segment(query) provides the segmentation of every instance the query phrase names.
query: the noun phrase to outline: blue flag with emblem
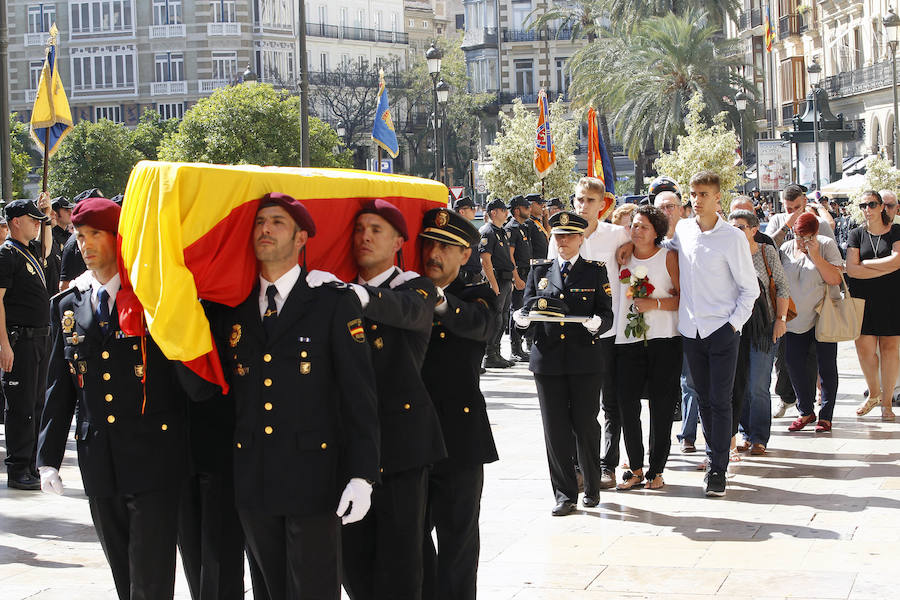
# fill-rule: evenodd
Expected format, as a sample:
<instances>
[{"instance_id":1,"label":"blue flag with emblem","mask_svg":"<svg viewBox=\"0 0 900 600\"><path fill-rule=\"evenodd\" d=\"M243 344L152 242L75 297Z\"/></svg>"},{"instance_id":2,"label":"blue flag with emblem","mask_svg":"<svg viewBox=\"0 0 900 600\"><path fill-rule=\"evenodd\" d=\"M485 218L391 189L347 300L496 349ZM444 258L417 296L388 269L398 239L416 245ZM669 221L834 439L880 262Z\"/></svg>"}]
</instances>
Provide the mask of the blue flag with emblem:
<instances>
[{"instance_id":1,"label":"blue flag with emblem","mask_svg":"<svg viewBox=\"0 0 900 600\"><path fill-rule=\"evenodd\" d=\"M45 61L40 76L30 122L30 135L42 152L46 151L47 158L57 150L63 138L71 131L73 124L71 112L58 70L56 58L57 28L54 23L50 29Z\"/></svg>"},{"instance_id":2,"label":"blue flag with emblem","mask_svg":"<svg viewBox=\"0 0 900 600\"><path fill-rule=\"evenodd\" d=\"M386 151L392 158L396 158L399 153L399 146L389 106L387 93L384 78L384 72L380 69L379 74L380 80L376 112L371 136L374 142Z\"/></svg>"}]
</instances>

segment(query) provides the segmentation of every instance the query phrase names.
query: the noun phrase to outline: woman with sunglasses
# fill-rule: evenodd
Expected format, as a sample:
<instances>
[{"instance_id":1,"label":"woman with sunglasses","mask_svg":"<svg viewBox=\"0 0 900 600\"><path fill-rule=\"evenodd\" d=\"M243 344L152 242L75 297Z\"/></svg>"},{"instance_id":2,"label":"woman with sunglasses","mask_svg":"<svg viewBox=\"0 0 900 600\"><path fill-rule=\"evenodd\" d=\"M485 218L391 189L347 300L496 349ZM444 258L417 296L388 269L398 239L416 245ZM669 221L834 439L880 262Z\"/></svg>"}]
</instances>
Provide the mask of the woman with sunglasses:
<instances>
[{"instance_id":1,"label":"woman with sunglasses","mask_svg":"<svg viewBox=\"0 0 900 600\"><path fill-rule=\"evenodd\" d=\"M892 224L881 196L876 190L863 191L859 206L866 220L865 224L849 232L847 253L847 268L851 295L866 300L861 334L855 343L860 365L867 383L870 396L856 409L857 416L864 416L880 403L882 420L892 421L895 417L890 405L900 362L900 321L893 315L900 286L900 225Z\"/></svg>"},{"instance_id":2,"label":"woman with sunglasses","mask_svg":"<svg viewBox=\"0 0 900 600\"><path fill-rule=\"evenodd\" d=\"M786 365L797 400L797 405L800 415L789 427L789 431L797 431L815 422L815 432L827 432L831 430L838 383L837 358L837 344L816 341L815 328L818 317L816 309L827 291L834 297L836 289L827 286L836 286L841 283L843 262L836 243L832 238L818 234L820 222L811 212L799 215L793 227L794 239L784 242L781 247L783 267L798 316L787 322L784 338ZM806 360L812 343L816 346L817 365L822 384L822 403L817 423L814 406L817 384L806 375Z\"/></svg>"}]
</instances>

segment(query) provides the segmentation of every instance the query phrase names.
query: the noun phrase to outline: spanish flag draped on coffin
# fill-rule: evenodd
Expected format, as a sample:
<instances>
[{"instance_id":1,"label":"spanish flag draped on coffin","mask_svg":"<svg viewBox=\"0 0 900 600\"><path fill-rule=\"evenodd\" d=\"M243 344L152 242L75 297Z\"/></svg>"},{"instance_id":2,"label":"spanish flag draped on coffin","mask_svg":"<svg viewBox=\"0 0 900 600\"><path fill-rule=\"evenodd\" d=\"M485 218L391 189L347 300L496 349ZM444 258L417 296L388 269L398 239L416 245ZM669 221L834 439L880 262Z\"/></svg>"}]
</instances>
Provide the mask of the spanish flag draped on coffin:
<instances>
[{"instance_id":1,"label":"spanish flag draped on coffin","mask_svg":"<svg viewBox=\"0 0 900 600\"><path fill-rule=\"evenodd\" d=\"M350 246L354 215L366 201L378 197L394 203L407 219L411 239L402 248L407 268L419 269L416 239L425 211L447 203L448 189L440 182L412 177L351 170L217 165L142 161L133 169L126 190L119 227L121 290L117 302L122 330L136 336L147 327L167 358L183 361L197 374L227 389L200 299L234 306L243 301L252 290L257 272L251 240L254 217L260 197L270 192L284 192L303 202L316 221L317 235L306 244L308 268L327 270L347 281L356 274Z\"/></svg>"}]
</instances>

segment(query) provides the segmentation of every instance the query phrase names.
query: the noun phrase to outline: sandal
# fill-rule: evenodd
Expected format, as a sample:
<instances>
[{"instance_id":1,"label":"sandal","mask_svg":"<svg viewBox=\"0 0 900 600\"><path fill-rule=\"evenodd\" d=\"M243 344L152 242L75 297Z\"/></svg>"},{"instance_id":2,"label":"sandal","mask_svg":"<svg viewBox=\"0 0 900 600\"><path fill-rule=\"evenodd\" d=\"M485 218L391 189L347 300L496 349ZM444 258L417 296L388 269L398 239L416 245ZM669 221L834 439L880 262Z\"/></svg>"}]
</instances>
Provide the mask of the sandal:
<instances>
[{"instance_id":1,"label":"sandal","mask_svg":"<svg viewBox=\"0 0 900 600\"><path fill-rule=\"evenodd\" d=\"M696 465L695 469L699 471L705 471L707 470L709 466L709 462L708 458L705 458L704 460Z\"/></svg>"},{"instance_id":2,"label":"sandal","mask_svg":"<svg viewBox=\"0 0 900 600\"><path fill-rule=\"evenodd\" d=\"M810 415L798 417L788 428L789 431L797 431L802 430L805 426L810 424L816 421L816 417L814 413L811 413Z\"/></svg>"},{"instance_id":3,"label":"sandal","mask_svg":"<svg viewBox=\"0 0 900 600\"><path fill-rule=\"evenodd\" d=\"M860 404L856 411L857 416L864 416L868 414L873 408L881 403L880 396L876 395L877 396L869 396L864 403Z\"/></svg>"},{"instance_id":4,"label":"sandal","mask_svg":"<svg viewBox=\"0 0 900 600\"><path fill-rule=\"evenodd\" d=\"M643 473L639 469L639 472L635 473L631 471L627 471L623 474L622 483L616 485L616 489L624 491L629 490L635 487L644 487L643 478Z\"/></svg>"},{"instance_id":5,"label":"sandal","mask_svg":"<svg viewBox=\"0 0 900 600\"><path fill-rule=\"evenodd\" d=\"M665 483L663 478L661 474L656 474L652 480L648 479L645 485L645 489L659 489L664 487Z\"/></svg>"},{"instance_id":6,"label":"sandal","mask_svg":"<svg viewBox=\"0 0 900 600\"><path fill-rule=\"evenodd\" d=\"M755 443L751 445L750 454L752 456L762 456L766 455L766 448L763 444L759 443Z\"/></svg>"},{"instance_id":7,"label":"sandal","mask_svg":"<svg viewBox=\"0 0 900 600\"><path fill-rule=\"evenodd\" d=\"M734 449L735 451L740 452L746 452L751 448L751 444L748 440L744 439L742 443L737 445Z\"/></svg>"},{"instance_id":8,"label":"sandal","mask_svg":"<svg viewBox=\"0 0 900 600\"><path fill-rule=\"evenodd\" d=\"M729 462L738 462L742 461L742 457L739 450L735 449L734 449L730 451L729 456Z\"/></svg>"}]
</instances>

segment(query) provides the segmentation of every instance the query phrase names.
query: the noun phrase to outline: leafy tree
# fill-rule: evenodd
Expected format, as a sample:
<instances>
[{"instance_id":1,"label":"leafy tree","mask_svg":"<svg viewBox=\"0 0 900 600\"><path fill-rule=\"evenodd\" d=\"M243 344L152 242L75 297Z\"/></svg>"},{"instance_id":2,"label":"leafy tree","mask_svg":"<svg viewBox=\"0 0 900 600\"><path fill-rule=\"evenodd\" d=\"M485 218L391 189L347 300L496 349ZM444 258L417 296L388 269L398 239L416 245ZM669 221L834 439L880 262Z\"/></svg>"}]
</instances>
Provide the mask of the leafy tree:
<instances>
[{"instance_id":1,"label":"leafy tree","mask_svg":"<svg viewBox=\"0 0 900 600\"><path fill-rule=\"evenodd\" d=\"M17 113L11 113L9 117L10 137L10 156L12 169L11 186L14 199L24 196L24 184L31 169L31 160L27 149L33 145L29 141L29 129L28 125L19 120Z\"/></svg>"},{"instance_id":2,"label":"leafy tree","mask_svg":"<svg viewBox=\"0 0 900 600\"><path fill-rule=\"evenodd\" d=\"M536 113L528 110L517 98L513 104L513 115L501 113L501 130L495 138L495 143L487 148L492 156L493 168L485 174L490 198L501 198L505 200L516 194L525 194L541 191L541 182L533 168L533 155L538 117ZM575 152L578 124L574 119L564 117L563 103L559 100L550 104L550 123L556 149L557 165L545 178L545 197L568 198L579 176L575 170Z\"/></svg>"},{"instance_id":3,"label":"leafy tree","mask_svg":"<svg viewBox=\"0 0 900 600\"><path fill-rule=\"evenodd\" d=\"M52 196L63 195L71 196L83 190L94 187L101 189L104 193L110 196L124 191L131 170L135 163L143 157L131 144L131 134L125 126L102 118L99 122L82 121L77 124L63 141L51 160L49 171L48 189Z\"/></svg>"},{"instance_id":4,"label":"leafy tree","mask_svg":"<svg viewBox=\"0 0 900 600\"><path fill-rule=\"evenodd\" d=\"M296 166L300 164L300 108L299 97L284 90L275 90L270 84L254 84L221 88L189 109L175 132L164 137L159 147L159 158L163 160L203 162L221 164L251 164L281 166ZM350 152L333 153L342 144L332 129L314 117L310 117L310 165L320 167L346 167L351 165Z\"/></svg>"},{"instance_id":5,"label":"leafy tree","mask_svg":"<svg viewBox=\"0 0 900 600\"><path fill-rule=\"evenodd\" d=\"M138 125L131 132L132 147L139 152L144 159L151 160L156 160L158 156L158 148L165 135L173 133L177 130L178 124L177 119L164 120L157 111L147 108L141 116Z\"/></svg>"},{"instance_id":6,"label":"leafy tree","mask_svg":"<svg viewBox=\"0 0 900 600\"><path fill-rule=\"evenodd\" d=\"M742 175L744 168L736 159L736 149L738 145L738 139L734 132L726 126L724 111L715 115L711 124L704 117L706 107L702 98L702 94L698 92L694 94L688 102L688 113L686 121L687 135L678 135L676 151L661 155L655 162L655 168L662 175L667 175L675 179L683 190L687 190L690 179L697 171L710 170L717 173L721 180L722 200L723 210L727 215L731 200L731 192L746 181Z\"/></svg>"}]
</instances>

